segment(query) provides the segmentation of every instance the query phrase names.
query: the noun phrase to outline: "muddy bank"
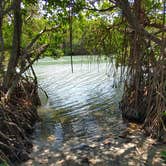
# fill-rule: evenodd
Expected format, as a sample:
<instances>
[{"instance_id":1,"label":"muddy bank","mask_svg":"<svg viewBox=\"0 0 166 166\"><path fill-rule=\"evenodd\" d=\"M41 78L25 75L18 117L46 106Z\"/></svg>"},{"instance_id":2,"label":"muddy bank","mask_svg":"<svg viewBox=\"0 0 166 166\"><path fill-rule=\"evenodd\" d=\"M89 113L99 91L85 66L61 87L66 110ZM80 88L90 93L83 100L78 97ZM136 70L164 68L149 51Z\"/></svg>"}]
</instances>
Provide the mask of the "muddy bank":
<instances>
[{"instance_id":1,"label":"muddy bank","mask_svg":"<svg viewBox=\"0 0 166 166\"><path fill-rule=\"evenodd\" d=\"M36 83L32 82L27 82L21 81L15 89L10 100L6 100L2 92L1 91L0 110L0 164L5 163L8 165L15 165L16 162L20 162L25 161L29 159L29 154L32 148L31 138L30 137L33 131L35 122L39 120L39 118L37 112L37 106L40 105L40 100L38 96Z\"/></svg>"}]
</instances>

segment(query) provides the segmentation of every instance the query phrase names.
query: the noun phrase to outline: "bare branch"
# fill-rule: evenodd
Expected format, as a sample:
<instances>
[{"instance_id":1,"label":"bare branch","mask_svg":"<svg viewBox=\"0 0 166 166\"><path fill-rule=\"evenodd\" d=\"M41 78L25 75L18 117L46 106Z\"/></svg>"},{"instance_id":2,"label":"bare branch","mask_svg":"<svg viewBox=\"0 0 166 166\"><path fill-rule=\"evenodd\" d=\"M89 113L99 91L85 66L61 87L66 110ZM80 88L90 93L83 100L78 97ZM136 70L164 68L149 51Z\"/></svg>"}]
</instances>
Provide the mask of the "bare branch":
<instances>
[{"instance_id":1,"label":"bare branch","mask_svg":"<svg viewBox=\"0 0 166 166\"><path fill-rule=\"evenodd\" d=\"M166 31L166 26L164 26L161 24L154 23L150 23L148 24L147 25L147 26L156 28L161 30L162 31Z\"/></svg>"},{"instance_id":2,"label":"bare branch","mask_svg":"<svg viewBox=\"0 0 166 166\"><path fill-rule=\"evenodd\" d=\"M111 6L111 7L104 9L90 8L86 7L83 9L94 11L100 12L113 11L111 10L115 9L116 6Z\"/></svg>"},{"instance_id":3,"label":"bare branch","mask_svg":"<svg viewBox=\"0 0 166 166\"><path fill-rule=\"evenodd\" d=\"M29 64L29 65L24 68L20 73L20 75L24 73L25 71L29 69L29 67L31 67L35 61L39 59L40 55L44 52L45 52L45 51L49 45L47 44L45 44L41 46L32 52L32 55L34 52L36 56L35 57Z\"/></svg>"},{"instance_id":4,"label":"bare branch","mask_svg":"<svg viewBox=\"0 0 166 166\"><path fill-rule=\"evenodd\" d=\"M14 89L17 85L20 80L20 77L21 79L23 73L24 73L33 65L35 61L39 59L41 54L47 49L48 45L49 44L45 44L39 47L39 48L35 50L36 55L34 59L31 61L29 61L29 64L23 69L18 73L15 73L15 77L10 88L8 90L6 94L6 97L4 98L9 99Z\"/></svg>"}]
</instances>

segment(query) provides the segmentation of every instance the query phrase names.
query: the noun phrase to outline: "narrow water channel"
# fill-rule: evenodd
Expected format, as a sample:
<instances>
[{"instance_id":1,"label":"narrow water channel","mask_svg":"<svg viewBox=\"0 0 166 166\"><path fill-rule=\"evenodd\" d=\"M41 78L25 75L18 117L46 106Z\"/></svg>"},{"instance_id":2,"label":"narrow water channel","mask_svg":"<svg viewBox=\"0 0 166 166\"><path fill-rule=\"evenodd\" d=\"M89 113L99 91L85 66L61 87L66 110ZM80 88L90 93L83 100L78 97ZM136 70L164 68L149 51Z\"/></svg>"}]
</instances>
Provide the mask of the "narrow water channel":
<instances>
[{"instance_id":1,"label":"narrow water channel","mask_svg":"<svg viewBox=\"0 0 166 166\"><path fill-rule=\"evenodd\" d=\"M115 69L108 60L103 58L91 57L76 56L74 59L74 73L71 72L70 57L64 57L58 60L54 60L50 58L46 58L41 60L34 66L39 82L40 87L46 91L48 95L48 101L41 90L42 107L38 109L42 121L37 124L35 132L33 136L34 148L32 155L33 159L28 162L29 165L60 165L57 163L68 161L66 157L74 162L66 164L69 165L82 165L86 159L87 153L91 153L89 148L95 147L100 144L104 139L110 135L116 135L120 130L119 123L122 123L121 118L121 114L118 108L118 103L120 100L122 93L121 88L115 83ZM105 166L106 165L108 158L103 160Z\"/></svg>"}]
</instances>

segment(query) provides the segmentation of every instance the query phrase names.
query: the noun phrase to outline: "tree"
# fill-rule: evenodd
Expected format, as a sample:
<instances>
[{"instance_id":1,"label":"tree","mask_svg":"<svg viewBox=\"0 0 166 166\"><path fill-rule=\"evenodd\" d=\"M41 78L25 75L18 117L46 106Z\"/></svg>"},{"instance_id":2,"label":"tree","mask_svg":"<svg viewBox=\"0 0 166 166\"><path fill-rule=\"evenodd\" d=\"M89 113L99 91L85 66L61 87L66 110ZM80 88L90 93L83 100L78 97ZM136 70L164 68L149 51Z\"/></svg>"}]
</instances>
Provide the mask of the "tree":
<instances>
[{"instance_id":1,"label":"tree","mask_svg":"<svg viewBox=\"0 0 166 166\"><path fill-rule=\"evenodd\" d=\"M11 87L13 80L14 82L14 78L16 75L16 67L18 63L19 58L21 55L21 33L22 27L21 10L21 0L15 0L13 1L14 15L14 29L13 36L12 49L11 54L10 56L8 65L6 74L4 79L3 86L5 89L9 89L9 87Z\"/></svg>"},{"instance_id":2,"label":"tree","mask_svg":"<svg viewBox=\"0 0 166 166\"><path fill-rule=\"evenodd\" d=\"M148 133L154 135L160 136L160 131L165 129L164 125L165 121L164 113L166 105L165 104L166 93L165 92L166 87L164 83L165 82L166 74L164 71L166 67L165 55L164 51L166 47L164 31L165 31L165 3L151 1L148 1L155 6L158 3L158 9L155 14L163 17L163 22L160 24L156 23L152 23L152 19L148 18L147 11L148 6L145 6L145 2L142 0L135 0L133 4L126 0L117 0L115 4L121 9L125 18L129 24L129 28L132 28L133 30L132 38L135 40L130 42L130 53L128 67L130 69L128 73L128 78L130 78L130 81L126 82L126 85L123 98L121 104L122 113L124 117L131 120L135 120L139 122L144 122L144 126ZM154 36L154 32L156 28L160 30ZM163 14L160 14L161 10Z\"/></svg>"},{"instance_id":3,"label":"tree","mask_svg":"<svg viewBox=\"0 0 166 166\"><path fill-rule=\"evenodd\" d=\"M3 62L5 57L4 56L5 52L4 54L4 48L5 46L4 41L2 27L3 29L3 22L4 16L12 10L13 6L12 3L11 5L9 0L8 2L5 0L1 0L0 3L0 76L1 78L4 74L4 67Z\"/></svg>"},{"instance_id":4,"label":"tree","mask_svg":"<svg viewBox=\"0 0 166 166\"><path fill-rule=\"evenodd\" d=\"M5 14L12 10L13 14L14 15L10 15L7 17L11 20L9 21L6 17L4 20L4 26L9 26L14 28L7 28L3 31L5 35L5 40L3 40L3 36L1 35L0 34L1 40L2 38L1 43L8 47L5 47L6 51L10 54L7 66L7 70L5 73L3 80L3 89L7 96L11 96L8 94L11 94L15 87L17 86L21 79L23 74L30 68L33 70L32 64L33 66L33 64L48 47L47 37L45 35L45 37L42 43L40 39L47 33L47 34L56 30L60 26L55 26L51 25L51 27L46 27L46 26L48 22L43 20L44 19L38 15L40 14L35 12L34 17L30 18L26 17L26 14L29 8L33 13L33 8L30 8L30 6L36 6L39 4L33 2L27 1L29 2L23 2L20 0L13 0L12 2L6 10L3 5L3 14ZM28 25L31 27L29 33L33 34L30 37L26 30L28 29L27 22L29 21L32 22ZM11 35L12 33L13 35L12 44L11 47L8 41L12 40L11 39L9 33L5 33L9 30ZM31 24L33 22L42 25L40 28L38 25ZM2 47L2 49L1 53L5 52L4 51L4 47ZM21 2L23 6L21 8ZM33 71L32 74L36 74ZM22 33L23 35L24 33L23 38L22 37ZM37 77L34 75L35 79ZM21 28L24 26L24 29ZM28 41L27 39L28 36Z\"/></svg>"},{"instance_id":5,"label":"tree","mask_svg":"<svg viewBox=\"0 0 166 166\"><path fill-rule=\"evenodd\" d=\"M120 106L124 118L133 121L144 123L144 126L148 133L160 137L160 131L165 129L165 118L164 114L166 106L165 104L166 94L166 88L165 81L166 75L165 71L166 67L166 58L165 51L166 47L165 26L165 2L157 1L133 0L135 1L121 0L108 0L111 2L105 7L103 7L101 0L98 5L93 5L92 1L88 2L90 7L85 7L91 11L104 12L114 13L115 17L112 17L112 22L106 24L108 28L104 28L104 26L95 27L94 34L88 37L90 41L90 47L96 46L104 53L105 47L110 41L112 48L108 46L111 55L112 49L117 48L112 57L118 62L116 66L122 65L122 68L127 67L127 75L125 82L124 94ZM107 35L110 40L107 41ZM112 35L114 31L116 34ZM98 3L95 0L94 3Z\"/></svg>"}]
</instances>

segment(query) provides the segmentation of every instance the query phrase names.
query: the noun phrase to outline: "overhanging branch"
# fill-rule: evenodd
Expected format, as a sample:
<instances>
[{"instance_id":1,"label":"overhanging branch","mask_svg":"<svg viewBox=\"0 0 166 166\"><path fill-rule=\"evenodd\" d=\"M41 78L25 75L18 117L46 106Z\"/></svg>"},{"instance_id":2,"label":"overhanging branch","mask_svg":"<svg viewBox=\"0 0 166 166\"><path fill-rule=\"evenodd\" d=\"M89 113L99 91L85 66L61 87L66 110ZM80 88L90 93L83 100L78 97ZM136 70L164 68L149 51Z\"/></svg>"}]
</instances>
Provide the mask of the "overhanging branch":
<instances>
[{"instance_id":1,"label":"overhanging branch","mask_svg":"<svg viewBox=\"0 0 166 166\"><path fill-rule=\"evenodd\" d=\"M145 30L142 26L138 21L135 15L133 14L132 14L130 6L128 0L116 0L116 5L121 9L122 9L123 12L126 19L133 29L137 32L143 35L147 38L151 40L157 44L160 45L162 44L162 40L157 37L154 35Z\"/></svg>"},{"instance_id":2,"label":"overhanging branch","mask_svg":"<svg viewBox=\"0 0 166 166\"><path fill-rule=\"evenodd\" d=\"M111 6L111 7L104 9L90 8L86 7L83 9L88 10L94 11L101 12L111 11L117 7L115 6Z\"/></svg>"},{"instance_id":3,"label":"overhanging branch","mask_svg":"<svg viewBox=\"0 0 166 166\"><path fill-rule=\"evenodd\" d=\"M60 27L58 24L57 26L50 28L49 29L45 28L35 36L32 40L24 50L26 53L27 51L27 50L31 49L36 42L42 35L43 34L47 32L50 32L56 30Z\"/></svg>"}]
</instances>

